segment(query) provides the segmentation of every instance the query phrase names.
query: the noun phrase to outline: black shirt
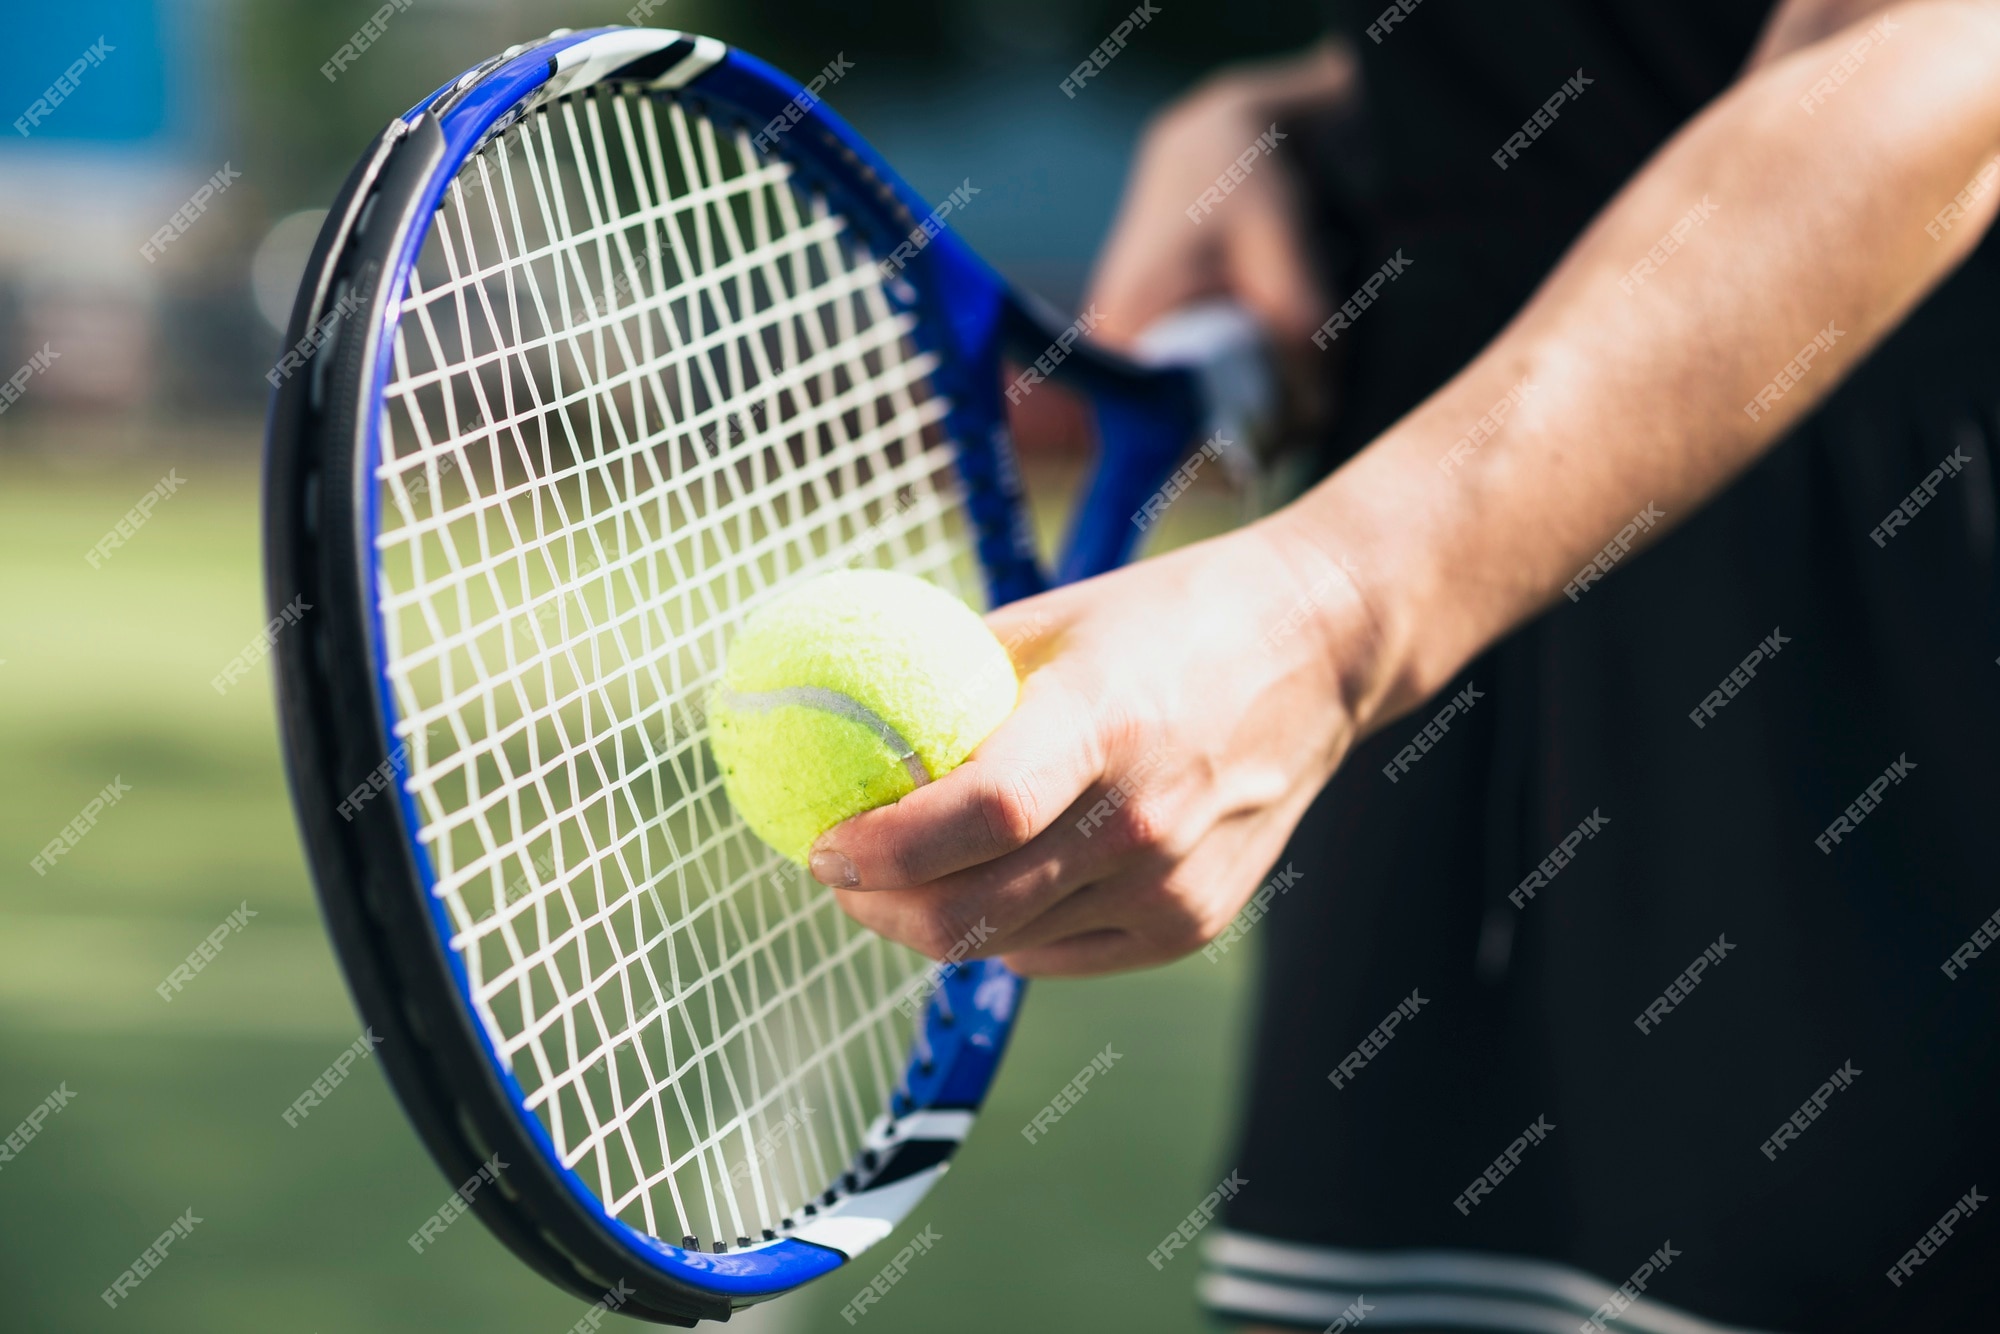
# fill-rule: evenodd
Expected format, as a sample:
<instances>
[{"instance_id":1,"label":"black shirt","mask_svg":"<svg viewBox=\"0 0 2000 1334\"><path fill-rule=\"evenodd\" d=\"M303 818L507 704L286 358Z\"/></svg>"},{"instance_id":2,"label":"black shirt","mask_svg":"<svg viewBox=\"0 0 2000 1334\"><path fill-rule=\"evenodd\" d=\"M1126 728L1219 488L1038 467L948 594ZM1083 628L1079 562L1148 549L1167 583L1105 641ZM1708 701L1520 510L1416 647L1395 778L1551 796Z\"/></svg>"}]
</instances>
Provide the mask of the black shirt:
<instances>
[{"instance_id":1,"label":"black shirt","mask_svg":"<svg viewBox=\"0 0 2000 1334\"><path fill-rule=\"evenodd\" d=\"M1808 421L1705 509L1482 656L1441 696L1357 749L1308 814L1285 857L1301 876L1258 934L1265 953L1252 1094L1235 1161L1250 1184L1230 1207L1231 1233L1352 1255L1419 1250L1491 1254L1566 1265L1616 1284L1672 1243L1646 1294L1712 1322L1779 1330L1851 1331L1985 1325L2000 1290L2000 1206L1967 1211L1941 1246L1932 1231L1948 1211L2000 1183L2000 953L1975 944L2000 901L2000 623L1995 614L1993 442L2000 428L2000 267L1988 242ZM1735 78L1768 11L1761 4L1425 0L1374 42L1375 5L1342 6L1365 65L1368 115L1316 168L1351 279L1400 250L1410 267L1354 324L1330 463L1359 447L1437 387L1497 333L1599 208L1667 137ZM1491 155L1579 70L1591 80L1502 171ZM1337 1087L1329 1078L1415 989L1425 1003ZM1468 1188L1543 1118L1552 1127L1463 1208ZM1477 694L1421 743L1426 724L1469 684ZM1311 1286L1307 1262L1258 1280ZM1884 518L1915 493L1914 517L1885 533ZM1225 1309L1275 1320L1275 1309L1220 1302ZM1381 1300L1383 1269L1357 1289Z\"/></svg>"}]
</instances>

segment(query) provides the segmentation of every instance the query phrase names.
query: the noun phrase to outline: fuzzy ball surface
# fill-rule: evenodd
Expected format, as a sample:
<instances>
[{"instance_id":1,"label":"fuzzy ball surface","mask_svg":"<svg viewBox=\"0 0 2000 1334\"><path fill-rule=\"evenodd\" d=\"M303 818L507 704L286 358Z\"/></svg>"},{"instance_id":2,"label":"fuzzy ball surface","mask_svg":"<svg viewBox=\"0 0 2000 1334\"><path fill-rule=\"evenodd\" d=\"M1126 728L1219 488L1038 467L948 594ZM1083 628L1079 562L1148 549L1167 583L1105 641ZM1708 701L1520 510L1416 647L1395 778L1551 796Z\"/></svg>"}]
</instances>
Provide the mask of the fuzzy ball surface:
<instances>
[{"instance_id":1,"label":"fuzzy ball surface","mask_svg":"<svg viewBox=\"0 0 2000 1334\"><path fill-rule=\"evenodd\" d=\"M812 578L751 616L731 644L709 707L711 743L730 801L752 830L784 856L803 865L818 835L854 815L895 801L960 765L1014 707L1019 685L1008 653L970 606L916 575L856 568Z\"/></svg>"}]
</instances>

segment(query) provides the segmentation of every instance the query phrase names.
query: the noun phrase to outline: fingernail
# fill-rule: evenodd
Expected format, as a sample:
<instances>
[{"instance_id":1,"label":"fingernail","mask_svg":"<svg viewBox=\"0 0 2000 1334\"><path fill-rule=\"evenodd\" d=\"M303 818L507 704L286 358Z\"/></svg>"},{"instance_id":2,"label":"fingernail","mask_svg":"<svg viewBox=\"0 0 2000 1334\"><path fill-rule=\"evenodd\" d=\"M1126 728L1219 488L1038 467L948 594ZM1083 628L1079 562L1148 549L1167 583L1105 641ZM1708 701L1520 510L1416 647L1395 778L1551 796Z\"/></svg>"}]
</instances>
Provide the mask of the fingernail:
<instances>
[{"instance_id":1,"label":"fingernail","mask_svg":"<svg viewBox=\"0 0 2000 1334\"><path fill-rule=\"evenodd\" d=\"M812 875L824 885L837 888L856 888L860 882L858 872L849 858L837 851L829 849L821 849L812 851L809 861L809 868Z\"/></svg>"}]
</instances>

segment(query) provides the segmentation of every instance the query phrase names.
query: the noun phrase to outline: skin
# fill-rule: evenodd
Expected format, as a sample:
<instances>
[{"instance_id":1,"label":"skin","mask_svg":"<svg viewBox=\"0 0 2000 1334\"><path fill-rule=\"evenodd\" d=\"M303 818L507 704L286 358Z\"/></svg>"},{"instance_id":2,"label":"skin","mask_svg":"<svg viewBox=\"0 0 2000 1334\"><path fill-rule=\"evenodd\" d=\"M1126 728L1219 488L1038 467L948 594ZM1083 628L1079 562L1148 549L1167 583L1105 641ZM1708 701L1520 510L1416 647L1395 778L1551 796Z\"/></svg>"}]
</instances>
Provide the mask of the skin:
<instances>
[{"instance_id":1,"label":"skin","mask_svg":"<svg viewBox=\"0 0 2000 1334\"><path fill-rule=\"evenodd\" d=\"M1313 796L1357 741L1420 707L1486 647L1545 608L1634 515L1653 503L1668 516L1642 543L1684 520L1800 420L1978 244L2000 199L1994 190L1939 240L1924 228L2000 150L2000 2L1935 0L1871 8L1836 2L1785 6L1740 81L1680 131L1605 209L1506 330L1452 381L1295 504L1243 530L995 611L989 623L1014 650L1024 681L1019 708L959 771L824 835L812 864L856 921L939 958L984 922L994 933L979 949L1030 975L1086 975L1168 962L1216 936L1254 891ZM1194 296L1232 292L1266 317L1289 364L1327 373L1305 336L1327 312L1294 228L1294 188L1276 173L1254 173L1199 230L1180 211L1284 107L1354 95L1352 63L1333 48L1217 81L1151 130L1092 297L1119 338ZM1656 275L1627 293L1618 282L1705 195L1720 207ZM1900 25L1810 116L1798 101L1879 17ZM1830 320L1843 336L1756 421L1743 409ZM1494 437L1448 474L1438 460L1522 380L1537 386ZM1115 791L1122 803L1086 832L1077 823Z\"/></svg>"}]
</instances>

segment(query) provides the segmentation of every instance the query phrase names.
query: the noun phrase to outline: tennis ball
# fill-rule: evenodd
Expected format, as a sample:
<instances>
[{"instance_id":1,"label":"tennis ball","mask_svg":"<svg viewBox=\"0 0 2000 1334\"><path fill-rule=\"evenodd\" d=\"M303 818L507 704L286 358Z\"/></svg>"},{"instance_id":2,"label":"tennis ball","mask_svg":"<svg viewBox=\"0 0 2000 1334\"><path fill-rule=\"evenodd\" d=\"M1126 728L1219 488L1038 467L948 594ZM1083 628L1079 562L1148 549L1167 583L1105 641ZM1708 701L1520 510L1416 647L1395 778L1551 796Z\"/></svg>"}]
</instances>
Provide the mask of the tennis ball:
<instances>
[{"instance_id":1,"label":"tennis ball","mask_svg":"<svg viewBox=\"0 0 2000 1334\"><path fill-rule=\"evenodd\" d=\"M1009 655L975 612L956 597L915 576L880 570L844 570L814 578L751 616L734 640L709 705L710 738L729 799L751 829L785 857L803 865L817 837L843 820L899 799L958 766L1013 708L1019 688Z\"/></svg>"}]
</instances>

